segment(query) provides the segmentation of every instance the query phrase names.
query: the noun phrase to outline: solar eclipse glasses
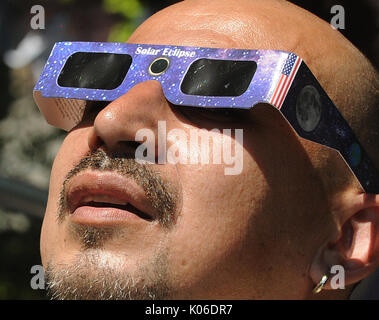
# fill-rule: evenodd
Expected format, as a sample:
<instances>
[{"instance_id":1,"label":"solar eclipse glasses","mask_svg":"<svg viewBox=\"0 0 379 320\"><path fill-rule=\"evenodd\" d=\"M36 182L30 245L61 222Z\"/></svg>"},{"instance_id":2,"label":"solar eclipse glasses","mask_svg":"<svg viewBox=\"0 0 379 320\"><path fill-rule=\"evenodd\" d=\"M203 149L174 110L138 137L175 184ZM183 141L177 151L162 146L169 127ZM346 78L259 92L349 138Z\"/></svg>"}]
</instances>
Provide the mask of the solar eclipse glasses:
<instances>
[{"instance_id":1,"label":"solar eclipse glasses","mask_svg":"<svg viewBox=\"0 0 379 320\"><path fill-rule=\"evenodd\" d=\"M302 59L293 53L283 51L228 49L120 43L74 42L58 42L54 47L37 84L34 89L34 99L49 124L65 130L70 130L80 122L88 101L112 101L124 94L136 84L148 80L156 80L160 82L166 99L173 104L184 108L188 106L194 107L250 109L259 103L267 103L277 108L301 137L337 150L360 182L365 191L369 193L379 193L379 174L349 126Z\"/></svg>"}]
</instances>

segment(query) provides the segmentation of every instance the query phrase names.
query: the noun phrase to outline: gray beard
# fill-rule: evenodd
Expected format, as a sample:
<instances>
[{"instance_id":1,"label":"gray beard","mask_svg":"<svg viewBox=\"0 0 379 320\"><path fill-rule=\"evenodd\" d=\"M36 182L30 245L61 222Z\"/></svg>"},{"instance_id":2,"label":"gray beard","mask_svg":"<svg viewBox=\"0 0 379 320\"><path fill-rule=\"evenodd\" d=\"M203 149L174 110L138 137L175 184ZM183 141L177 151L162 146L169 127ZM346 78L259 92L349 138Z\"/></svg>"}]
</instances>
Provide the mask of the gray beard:
<instances>
[{"instance_id":1,"label":"gray beard","mask_svg":"<svg viewBox=\"0 0 379 320\"><path fill-rule=\"evenodd\" d=\"M122 261L128 257L105 252L100 249L90 249L78 254L73 264L67 265L58 265L48 264L45 271L47 294L51 299L68 300L161 300L169 298L170 292L168 285L167 266L167 254L162 250L158 251L156 255L149 262L139 266L133 274L126 272Z\"/></svg>"}]
</instances>

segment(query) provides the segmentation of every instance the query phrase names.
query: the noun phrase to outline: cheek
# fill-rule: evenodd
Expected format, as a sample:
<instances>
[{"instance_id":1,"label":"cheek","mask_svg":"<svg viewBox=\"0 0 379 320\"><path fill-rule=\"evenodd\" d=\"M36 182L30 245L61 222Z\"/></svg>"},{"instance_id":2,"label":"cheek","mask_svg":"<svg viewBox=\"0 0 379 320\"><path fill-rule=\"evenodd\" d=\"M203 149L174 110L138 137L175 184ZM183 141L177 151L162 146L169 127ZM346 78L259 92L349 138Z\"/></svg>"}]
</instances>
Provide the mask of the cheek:
<instances>
[{"instance_id":1,"label":"cheek","mask_svg":"<svg viewBox=\"0 0 379 320\"><path fill-rule=\"evenodd\" d=\"M49 200L46 210L41 231L41 235L40 246L42 263L45 268L48 262L52 260L53 256L55 256L60 250L59 228L56 222L56 218L55 213L57 209L55 203Z\"/></svg>"},{"instance_id":2,"label":"cheek","mask_svg":"<svg viewBox=\"0 0 379 320\"><path fill-rule=\"evenodd\" d=\"M215 276L215 269L225 265L221 272L236 271L235 266L236 256L241 256L245 259L250 259L254 252L245 246L248 236L249 225L252 215L258 214L256 205L262 202L265 195L267 186L263 176L253 159L248 152L244 152L243 169L240 175L225 175L224 169L229 165L217 165L213 164L201 165L184 165L178 166L183 194L183 207L175 228L171 236L170 251L172 272L180 282L177 286L189 287L208 281ZM226 275L217 271L219 279Z\"/></svg>"},{"instance_id":3,"label":"cheek","mask_svg":"<svg viewBox=\"0 0 379 320\"><path fill-rule=\"evenodd\" d=\"M88 145L88 132L89 128L80 128L68 133L62 144L62 145L57 154L52 167L50 180L49 191L49 199L57 196L61 190L64 180L66 176L73 167L78 164L81 159L87 154L89 150Z\"/></svg>"},{"instance_id":4,"label":"cheek","mask_svg":"<svg viewBox=\"0 0 379 320\"><path fill-rule=\"evenodd\" d=\"M65 244L64 234L61 229L62 227L57 224L57 216L59 196L63 185L64 180L67 174L80 160L88 151L88 146L86 138L86 129L82 128L69 133L63 142L61 147L54 161L51 172L48 201L41 232L41 255L43 264L50 260L52 256L58 252L63 252L63 248Z\"/></svg>"},{"instance_id":5,"label":"cheek","mask_svg":"<svg viewBox=\"0 0 379 320\"><path fill-rule=\"evenodd\" d=\"M69 171L73 168L88 151L88 145L85 134L84 129L79 129L79 130L69 133L64 140L61 147L58 152L54 161L51 172L49 188L48 209L46 210L46 214L50 214L51 210L49 208L55 207L53 208L56 209L56 205L55 205L59 198L59 194L63 185L64 180Z\"/></svg>"},{"instance_id":6,"label":"cheek","mask_svg":"<svg viewBox=\"0 0 379 320\"><path fill-rule=\"evenodd\" d=\"M52 169L52 176L66 176L69 171L84 157L89 150L88 145L88 137L90 128L85 127L77 129L71 132L66 136L58 153L55 159Z\"/></svg>"}]
</instances>

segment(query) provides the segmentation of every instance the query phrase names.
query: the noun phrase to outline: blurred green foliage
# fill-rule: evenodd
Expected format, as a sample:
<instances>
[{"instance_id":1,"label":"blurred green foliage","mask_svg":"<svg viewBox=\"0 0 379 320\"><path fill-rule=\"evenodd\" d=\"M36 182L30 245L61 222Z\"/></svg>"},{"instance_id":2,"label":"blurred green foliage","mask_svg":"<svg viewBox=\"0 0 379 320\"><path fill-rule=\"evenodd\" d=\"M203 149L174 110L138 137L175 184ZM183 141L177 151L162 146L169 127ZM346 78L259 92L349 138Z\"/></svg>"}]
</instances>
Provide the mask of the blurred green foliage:
<instances>
[{"instance_id":1,"label":"blurred green foliage","mask_svg":"<svg viewBox=\"0 0 379 320\"><path fill-rule=\"evenodd\" d=\"M122 0L103 0L104 8L108 13L118 14L123 17L123 21L114 25L108 37L108 41L113 42L125 42L136 28L138 25L144 13L143 7L139 1L140 0L130 0L126 1Z\"/></svg>"},{"instance_id":2,"label":"blurred green foliage","mask_svg":"<svg viewBox=\"0 0 379 320\"><path fill-rule=\"evenodd\" d=\"M130 0L126 1L122 0L104 0L104 9L109 12L114 13L119 13L123 15L125 17L129 19L133 19L141 14L142 10L142 6L138 0Z\"/></svg>"}]
</instances>

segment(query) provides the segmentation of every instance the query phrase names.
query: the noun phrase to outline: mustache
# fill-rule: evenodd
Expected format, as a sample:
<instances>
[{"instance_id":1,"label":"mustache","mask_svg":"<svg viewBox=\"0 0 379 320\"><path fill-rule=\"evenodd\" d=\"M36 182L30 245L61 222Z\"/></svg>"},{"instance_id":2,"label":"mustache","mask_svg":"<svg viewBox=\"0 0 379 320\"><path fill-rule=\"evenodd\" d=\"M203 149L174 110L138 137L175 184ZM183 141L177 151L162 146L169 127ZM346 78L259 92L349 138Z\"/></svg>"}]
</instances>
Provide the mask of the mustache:
<instances>
[{"instance_id":1,"label":"mustache","mask_svg":"<svg viewBox=\"0 0 379 320\"><path fill-rule=\"evenodd\" d=\"M114 172L132 179L143 188L147 198L153 207L157 210L159 223L166 228L172 226L175 222L179 194L177 188L170 182L162 178L160 173L152 169L151 165L144 164L140 164L128 154L121 154L109 155L102 149L89 152L75 167L74 166L66 176L60 192L57 217L58 223L62 223L68 214L68 206L66 196L66 189L68 184L73 177L83 171L89 169L103 171L109 171Z\"/></svg>"}]
</instances>

